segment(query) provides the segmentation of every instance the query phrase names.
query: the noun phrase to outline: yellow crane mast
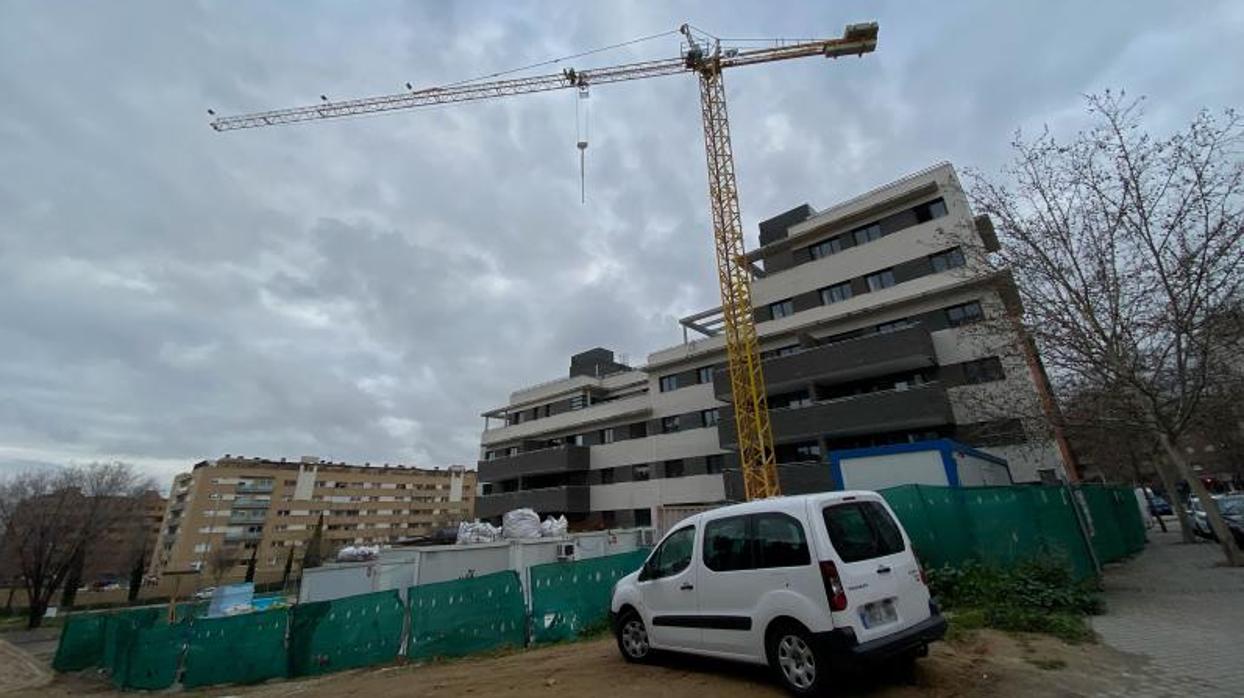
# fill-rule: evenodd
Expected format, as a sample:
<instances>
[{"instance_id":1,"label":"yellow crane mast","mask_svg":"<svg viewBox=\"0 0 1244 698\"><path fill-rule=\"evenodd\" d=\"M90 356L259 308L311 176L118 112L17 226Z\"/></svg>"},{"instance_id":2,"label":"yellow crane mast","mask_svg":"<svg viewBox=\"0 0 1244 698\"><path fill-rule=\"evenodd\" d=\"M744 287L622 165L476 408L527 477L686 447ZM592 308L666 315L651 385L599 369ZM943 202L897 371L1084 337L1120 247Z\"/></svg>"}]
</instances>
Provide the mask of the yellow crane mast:
<instances>
[{"instance_id":1,"label":"yellow crane mast","mask_svg":"<svg viewBox=\"0 0 1244 698\"><path fill-rule=\"evenodd\" d=\"M773 441L750 291L752 272L746 258L722 71L728 68L813 56L835 58L872 52L877 45L877 23L849 24L840 38L786 42L775 40L766 48L722 49L721 41L710 37L698 39L686 23L680 29L687 43L680 57L577 71L573 69L537 76L459 83L353 100L333 101L323 98L314 105L216 118L210 124L217 132L337 118L566 89L584 89L591 86L692 72L699 76L710 201L732 398L745 497L749 500L780 495Z\"/></svg>"}]
</instances>

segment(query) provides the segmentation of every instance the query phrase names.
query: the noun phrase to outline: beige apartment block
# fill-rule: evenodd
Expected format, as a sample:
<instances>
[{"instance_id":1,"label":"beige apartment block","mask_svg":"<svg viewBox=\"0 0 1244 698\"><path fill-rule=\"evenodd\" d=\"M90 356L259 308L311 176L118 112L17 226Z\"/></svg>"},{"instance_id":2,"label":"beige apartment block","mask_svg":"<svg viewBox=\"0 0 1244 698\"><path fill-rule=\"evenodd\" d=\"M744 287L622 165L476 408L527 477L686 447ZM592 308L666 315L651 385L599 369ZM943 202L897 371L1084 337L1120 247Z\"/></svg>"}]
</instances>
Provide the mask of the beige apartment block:
<instances>
[{"instance_id":1,"label":"beige apartment block","mask_svg":"<svg viewBox=\"0 0 1244 698\"><path fill-rule=\"evenodd\" d=\"M458 465L431 469L397 465L372 466L325 462L311 456L290 462L227 455L223 458L196 463L191 471L175 476L160 531L153 571L159 575L197 571L200 585L242 580L253 553L256 558L256 583L280 580L291 549L296 575L308 542L322 514L324 523L322 550L326 560L346 545L386 545L430 535L437 529L454 526L474 516L476 473Z\"/></svg>"}]
</instances>

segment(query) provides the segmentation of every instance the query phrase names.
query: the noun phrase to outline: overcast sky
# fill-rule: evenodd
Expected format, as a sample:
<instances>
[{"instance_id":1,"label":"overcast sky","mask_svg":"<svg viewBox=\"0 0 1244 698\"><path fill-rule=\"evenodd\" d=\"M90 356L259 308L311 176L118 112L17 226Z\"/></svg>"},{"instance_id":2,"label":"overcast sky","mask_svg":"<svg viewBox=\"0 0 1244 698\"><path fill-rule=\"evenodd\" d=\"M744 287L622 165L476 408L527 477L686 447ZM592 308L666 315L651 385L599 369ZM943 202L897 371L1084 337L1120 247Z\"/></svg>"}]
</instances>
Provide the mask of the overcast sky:
<instances>
[{"instance_id":1,"label":"overcast sky","mask_svg":"<svg viewBox=\"0 0 1244 698\"><path fill-rule=\"evenodd\" d=\"M673 29L685 20L723 37L837 36L846 23L876 19L881 24L879 51L862 59L809 59L741 69L726 75L744 221L753 247L758 221L805 201L818 208L944 159L962 167L997 170L1016 128L1070 130L1082 123L1083 93L1111 87L1149 96L1149 125L1158 132L1183 123L1200 107L1244 106L1244 4L1237 2L915 2L702 3L671 9L666 2L366 2L0 2L0 475L32 466L120 459L141 465L166 488L171 475L199 460L227 453L429 465L475 462L483 411L504 404L511 389L564 376L570 354L601 344L642 363L648 352L682 341L677 317L716 305L696 79L682 75L592 90L586 205L579 204L575 94L561 92L422 111L219 134L207 127L207 108L228 114L391 92L407 81L424 86L473 77ZM676 55L679 38L670 36L570 63L579 68Z\"/></svg>"}]
</instances>

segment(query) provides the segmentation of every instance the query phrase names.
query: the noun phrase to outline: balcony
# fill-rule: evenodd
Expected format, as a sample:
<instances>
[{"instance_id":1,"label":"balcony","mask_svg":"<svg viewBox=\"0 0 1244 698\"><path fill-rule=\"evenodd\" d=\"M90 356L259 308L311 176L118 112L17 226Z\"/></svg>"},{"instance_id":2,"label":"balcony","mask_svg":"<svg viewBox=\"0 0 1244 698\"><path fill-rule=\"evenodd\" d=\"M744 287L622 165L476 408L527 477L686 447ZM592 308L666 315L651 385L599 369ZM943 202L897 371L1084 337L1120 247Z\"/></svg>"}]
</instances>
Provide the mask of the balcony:
<instances>
[{"instance_id":1,"label":"balcony","mask_svg":"<svg viewBox=\"0 0 1244 698\"><path fill-rule=\"evenodd\" d=\"M243 483L238 485L236 490L238 493L255 494L267 494L273 491L273 481L258 481L260 482Z\"/></svg>"},{"instance_id":2,"label":"balcony","mask_svg":"<svg viewBox=\"0 0 1244 698\"><path fill-rule=\"evenodd\" d=\"M225 542L248 542L261 540L263 535L261 531L259 532L226 532L224 536Z\"/></svg>"},{"instance_id":3,"label":"balcony","mask_svg":"<svg viewBox=\"0 0 1244 698\"><path fill-rule=\"evenodd\" d=\"M521 453L516 455L497 458L478 462L478 478L480 482L495 482L528 475L588 470L590 465L590 447L584 446L566 445Z\"/></svg>"},{"instance_id":4,"label":"balcony","mask_svg":"<svg viewBox=\"0 0 1244 698\"><path fill-rule=\"evenodd\" d=\"M240 525L257 524L261 525L264 524L266 512L260 511L244 510L246 511L237 511L231 512L228 522L231 524Z\"/></svg>"},{"instance_id":5,"label":"balcony","mask_svg":"<svg viewBox=\"0 0 1244 698\"><path fill-rule=\"evenodd\" d=\"M945 386L935 382L904 390L890 390L813 403L807 406L769 410L775 442L810 440L823 436L832 438L848 436L929 428L954 423L953 415ZM724 407L718 427L720 443L723 448L734 448L737 444L732 408Z\"/></svg>"},{"instance_id":6,"label":"balcony","mask_svg":"<svg viewBox=\"0 0 1244 698\"><path fill-rule=\"evenodd\" d=\"M567 485L569 486L554 487L489 494L477 497L475 515L480 518L498 517L511 510L525 507L533 509L543 515L547 513L586 513L590 511L590 487L586 485Z\"/></svg>"},{"instance_id":7,"label":"balcony","mask_svg":"<svg viewBox=\"0 0 1244 698\"><path fill-rule=\"evenodd\" d=\"M921 369L938 365L929 329L920 325L914 325L897 331L871 335L812 348L790 355L769 359L763 363L765 383L770 393L777 393L806 386L813 382L835 384L888 374ZM714 374L714 394L719 400L730 401L730 387L728 374L722 369Z\"/></svg>"},{"instance_id":8,"label":"balcony","mask_svg":"<svg viewBox=\"0 0 1244 698\"><path fill-rule=\"evenodd\" d=\"M650 402L645 394L632 397L594 404L582 409L569 411L538 419L488 430L483 433L481 440L483 447L489 448L497 444L531 438L544 434L632 416L644 416L651 412Z\"/></svg>"},{"instance_id":9,"label":"balcony","mask_svg":"<svg viewBox=\"0 0 1244 698\"><path fill-rule=\"evenodd\" d=\"M232 501L232 509L248 508L253 509L258 508L267 509L270 505L272 501L264 499L265 500L246 498L238 498Z\"/></svg>"}]
</instances>

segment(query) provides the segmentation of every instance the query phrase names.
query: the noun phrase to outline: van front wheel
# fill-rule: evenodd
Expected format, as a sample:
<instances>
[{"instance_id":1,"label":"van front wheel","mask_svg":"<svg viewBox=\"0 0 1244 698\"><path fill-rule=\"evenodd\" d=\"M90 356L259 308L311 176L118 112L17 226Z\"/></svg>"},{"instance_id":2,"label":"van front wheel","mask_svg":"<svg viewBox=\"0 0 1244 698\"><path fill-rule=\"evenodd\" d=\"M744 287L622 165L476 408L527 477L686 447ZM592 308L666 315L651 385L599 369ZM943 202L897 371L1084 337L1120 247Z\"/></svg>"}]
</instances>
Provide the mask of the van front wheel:
<instances>
[{"instance_id":1,"label":"van front wheel","mask_svg":"<svg viewBox=\"0 0 1244 698\"><path fill-rule=\"evenodd\" d=\"M790 692L798 696L822 695L827 682L823 677L827 675L829 667L823 653L819 651L810 633L800 625L793 623L784 623L771 630L768 634L767 651L769 660L779 679Z\"/></svg>"},{"instance_id":2,"label":"van front wheel","mask_svg":"<svg viewBox=\"0 0 1244 698\"><path fill-rule=\"evenodd\" d=\"M616 627L616 638L618 646L624 659L629 662L643 662L647 660L652 652L646 628L640 616L635 611L628 609L619 618Z\"/></svg>"}]
</instances>

